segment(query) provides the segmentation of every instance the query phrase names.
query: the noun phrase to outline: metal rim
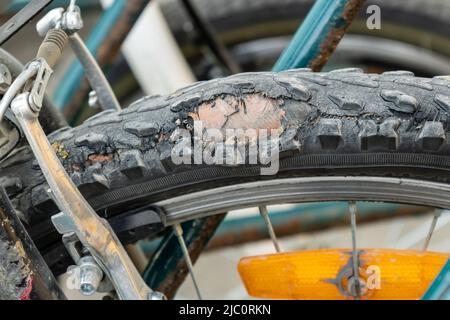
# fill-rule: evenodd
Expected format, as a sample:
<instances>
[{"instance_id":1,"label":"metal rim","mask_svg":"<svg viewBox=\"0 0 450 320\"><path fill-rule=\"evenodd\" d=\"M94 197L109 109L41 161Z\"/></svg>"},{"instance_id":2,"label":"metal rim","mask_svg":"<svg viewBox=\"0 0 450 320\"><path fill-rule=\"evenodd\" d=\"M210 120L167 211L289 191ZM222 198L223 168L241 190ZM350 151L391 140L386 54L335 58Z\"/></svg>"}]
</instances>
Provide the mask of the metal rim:
<instances>
[{"instance_id":1,"label":"metal rim","mask_svg":"<svg viewBox=\"0 0 450 320\"><path fill-rule=\"evenodd\" d=\"M330 63L340 64L363 57L375 61L397 65L407 69L421 70L426 74L434 75L450 73L450 59L447 57L425 48L398 41L363 35L355 35L347 34L341 41ZM234 46L232 50L233 54L241 64L255 61L255 56L260 58L264 61L273 61L280 55L289 43L291 38L290 36L281 36L261 39L247 42Z\"/></svg>"},{"instance_id":2,"label":"metal rim","mask_svg":"<svg viewBox=\"0 0 450 320\"><path fill-rule=\"evenodd\" d=\"M166 212L167 226L190 220L242 208L285 203L295 203L329 201L375 201L411 204L442 208L450 208L450 185L441 183L419 180L399 178L371 177L336 177L317 177L281 179L248 183L212 189L185 195L161 201L155 204Z\"/></svg>"}]
</instances>

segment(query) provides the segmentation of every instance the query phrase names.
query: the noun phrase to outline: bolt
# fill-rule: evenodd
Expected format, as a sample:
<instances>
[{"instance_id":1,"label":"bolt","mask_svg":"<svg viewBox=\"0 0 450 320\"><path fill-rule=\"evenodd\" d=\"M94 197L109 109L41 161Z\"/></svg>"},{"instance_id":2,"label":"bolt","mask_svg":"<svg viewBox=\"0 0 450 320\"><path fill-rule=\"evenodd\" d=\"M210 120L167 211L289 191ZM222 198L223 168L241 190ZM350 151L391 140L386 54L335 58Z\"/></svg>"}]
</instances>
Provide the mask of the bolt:
<instances>
[{"instance_id":1,"label":"bolt","mask_svg":"<svg viewBox=\"0 0 450 320\"><path fill-rule=\"evenodd\" d=\"M347 288L348 293L353 297L358 298L366 294L367 292L367 288L363 280L358 277L356 277L352 276L348 281Z\"/></svg>"},{"instance_id":2,"label":"bolt","mask_svg":"<svg viewBox=\"0 0 450 320\"><path fill-rule=\"evenodd\" d=\"M97 290L103 277L103 273L102 271L95 261L92 256L87 256L80 259L79 263L80 277L80 291L83 295L88 296L94 294Z\"/></svg>"}]
</instances>

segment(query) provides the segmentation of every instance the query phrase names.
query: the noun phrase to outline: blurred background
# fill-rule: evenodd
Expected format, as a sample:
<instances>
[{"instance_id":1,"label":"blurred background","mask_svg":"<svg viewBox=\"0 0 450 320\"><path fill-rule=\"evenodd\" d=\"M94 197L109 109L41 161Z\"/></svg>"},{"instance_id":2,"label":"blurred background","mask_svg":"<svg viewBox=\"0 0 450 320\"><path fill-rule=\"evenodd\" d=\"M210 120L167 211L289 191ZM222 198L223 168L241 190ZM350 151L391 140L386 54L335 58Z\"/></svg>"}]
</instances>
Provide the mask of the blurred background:
<instances>
[{"instance_id":1,"label":"blurred background","mask_svg":"<svg viewBox=\"0 0 450 320\"><path fill-rule=\"evenodd\" d=\"M314 0L161 0L155 1L85 0L76 2L81 7L85 25L80 33L106 73L122 105L125 106L146 95L167 94L196 80L206 80L241 72L270 70L313 5ZM450 74L450 0L370 0L363 8L324 70L349 67L357 67L376 74L390 70L410 70L418 76L430 77ZM236 269L240 257L274 252L273 245L256 208L229 213L209 245L208 251L201 255L194 268L205 298L242 299L248 298ZM284 251L307 249L351 247L351 235L346 203L322 203L316 204L273 206L268 209ZM385 204L359 203L358 245L362 247L421 248L428 232L434 213L427 208ZM70 50L66 50L63 60L55 71L48 94L57 108L62 111L72 126L103 110L88 105L89 90L81 69ZM42 14L3 47L24 64L33 58L41 41L35 30L35 24ZM436 227L429 249L449 252L450 242L442 237L450 231L450 214L444 212ZM2 1L1 24L23 7L28 1ZM374 4L381 8L381 29L369 29L367 7ZM175 298L182 299L196 299L196 294L189 277ZM144 241L140 243L146 256L151 256L157 244ZM52 7L65 6L68 1L55 1ZM208 27L206 31L199 28L199 24Z\"/></svg>"}]
</instances>

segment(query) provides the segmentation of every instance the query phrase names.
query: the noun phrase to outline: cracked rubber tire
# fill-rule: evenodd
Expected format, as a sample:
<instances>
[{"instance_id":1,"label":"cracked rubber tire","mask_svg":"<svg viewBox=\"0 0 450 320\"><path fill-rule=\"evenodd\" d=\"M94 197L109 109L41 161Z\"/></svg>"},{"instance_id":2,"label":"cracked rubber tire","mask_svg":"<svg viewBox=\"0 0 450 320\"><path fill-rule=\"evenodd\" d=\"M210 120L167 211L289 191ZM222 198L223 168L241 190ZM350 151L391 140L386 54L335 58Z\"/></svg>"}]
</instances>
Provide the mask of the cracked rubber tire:
<instances>
[{"instance_id":1,"label":"cracked rubber tire","mask_svg":"<svg viewBox=\"0 0 450 320\"><path fill-rule=\"evenodd\" d=\"M52 134L50 140L71 178L100 215L109 217L126 210L178 195L251 181L306 176L358 176L362 175L404 177L443 182L450 182L450 145L449 141L450 81L447 77L419 78L407 71L389 72L382 74L364 74L360 69L347 69L326 73L313 73L303 68L280 73L247 73L201 83L182 89L169 96L156 96L143 98L120 112L104 111L75 128L66 128ZM193 119L202 120L205 127L226 129L231 128L277 129L280 134L280 171L274 176L261 176L259 165L175 165L171 160L171 149L184 141L177 136L177 129L184 128L191 129ZM48 197L47 186L40 170L29 149L23 148L1 163L1 178L39 247L45 252L60 243L60 237L51 226L49 216L58 212L56 207ZM60 258L50 254L46 257L56 263Z\"/></svg>"}]
</instances>

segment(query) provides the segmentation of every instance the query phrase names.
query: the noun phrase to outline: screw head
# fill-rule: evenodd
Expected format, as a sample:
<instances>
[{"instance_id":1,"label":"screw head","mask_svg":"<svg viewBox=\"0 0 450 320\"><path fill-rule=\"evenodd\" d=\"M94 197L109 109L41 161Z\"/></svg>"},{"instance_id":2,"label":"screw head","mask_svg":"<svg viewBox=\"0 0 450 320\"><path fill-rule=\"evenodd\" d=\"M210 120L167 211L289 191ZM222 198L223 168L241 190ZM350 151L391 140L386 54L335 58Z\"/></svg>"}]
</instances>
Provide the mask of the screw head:
<instances>
[{"instance_id":1,"label":"screw head","mask_svg":"<svg viewBox=\"0 0 450 320\"><path fill-rule=\"evenodd\" d=\"M90 296L96 292L103 278L103 273L102 271L95 261L91 256L87 256L80 259L79 263L80 275L80 291L83 295Z\"/></svg>"}]
</instances>

